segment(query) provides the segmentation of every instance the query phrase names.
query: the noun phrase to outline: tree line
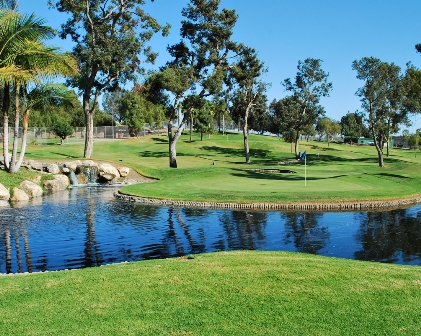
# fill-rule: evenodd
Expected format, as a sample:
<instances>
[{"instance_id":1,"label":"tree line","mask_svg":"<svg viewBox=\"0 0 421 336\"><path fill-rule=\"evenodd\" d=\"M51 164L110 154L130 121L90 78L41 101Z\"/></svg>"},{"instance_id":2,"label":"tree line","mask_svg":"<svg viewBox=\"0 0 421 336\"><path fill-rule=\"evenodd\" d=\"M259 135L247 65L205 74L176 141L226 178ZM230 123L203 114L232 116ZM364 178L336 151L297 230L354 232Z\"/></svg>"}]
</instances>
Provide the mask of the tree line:
<instances>
[{"instance_id":1,"label":"tree line","mask_svg":"<svg viewBox=\"0 0 421 336\"><path fill-rule=\"evenodd\" d=\"M47 47L45 42L57 33L33 15L27 16L17 11L16 0L0 0L0 20L3 48L0 52L0 74L4 131L3 142L3 154L7 169L11 172L18 170L25 151L23 147L17 160L17 134L14 135L12 154L9 158L7 129L10 115L14 118L15 133L22 119L24 132L29 120L34 123L82 125L86 127L84 158L91 158L93 154L93 128L96 123L118 122L127 124L133 137L147 123L158 126L166 119L168 126L169 166L177 168L177 142L189 124L202 134L213 132L213 120L230 119L242 125L245 161L251 163L248 134L251 129L262 133L269 132L281 136L287 141L295 144L295 155L299 156L299 140L302 135L322 134L329 140L335 134L340 133L351 141L360 136L371 136L377 151L379 166L384 166L383 157L384 144L388 145L390 136L398 131L400 126L409 124L409 114L420 112L421 72L409 63L404 74L397 65L368 56L353 62L352 67L363 84L355 93L361 98L361 111L346 114L339 122L326 117L324 108L320 103L321 97L328 97L333 87L322 67L322 60L311 58L299 61L295 78L285 79L282 83L288 96L268 103L266 92L270 84L263 80L268 70L255 49L231 38L238 18L235 10L220 8L220 0L190 0L181 11L183 18L180 31L180 42L166 48L171 59L158 69L145 71L144 62L154 63L157 55L148 44L154 34L168 35L171 26L161 24L143 10L145 0L94 0L86 1L48 0L51 7L69 16L57 34L63 39L70 37L75 45L70 53L62 53L56 48ZM49 80L57 76L66 76L66 86L54 84ZM100 96L103 102L103 110L100 109ZM44 98L35 98L36 94L42 94ZM125 89L132 82L132 89ZM30 120L28 113L34 111Z\"/></svg>"}]
</instances>

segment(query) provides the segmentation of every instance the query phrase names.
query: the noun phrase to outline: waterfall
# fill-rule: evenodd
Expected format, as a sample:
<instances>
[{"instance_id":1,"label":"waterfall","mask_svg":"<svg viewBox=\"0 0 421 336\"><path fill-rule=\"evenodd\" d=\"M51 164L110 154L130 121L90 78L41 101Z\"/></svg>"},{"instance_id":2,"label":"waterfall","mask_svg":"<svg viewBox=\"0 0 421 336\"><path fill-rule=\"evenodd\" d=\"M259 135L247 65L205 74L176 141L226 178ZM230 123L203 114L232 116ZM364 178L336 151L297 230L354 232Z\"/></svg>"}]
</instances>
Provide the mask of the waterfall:
<instances>
[{"instance_id":1,"label":"waterfall","mask_svg":"<svg viewBox=\"0 0 421 336\"><path fill-rule=\"evenodd\" d=\"M84 175L86 179L86 183L97 183L99 171L97 166L77 166L76 173L79 175Z\"/></svg>"},{"instance_id":2,"label":"waterfall","mask_svg":"<svg viewBox=\"0 0 421 336\"><path fill-rule=\"evenodd\" d=\"M69 176L70 181L71 185L76 186L79 184L78 181L78 180L74 171L70 171Z\"/></svg>"}]
</instances>

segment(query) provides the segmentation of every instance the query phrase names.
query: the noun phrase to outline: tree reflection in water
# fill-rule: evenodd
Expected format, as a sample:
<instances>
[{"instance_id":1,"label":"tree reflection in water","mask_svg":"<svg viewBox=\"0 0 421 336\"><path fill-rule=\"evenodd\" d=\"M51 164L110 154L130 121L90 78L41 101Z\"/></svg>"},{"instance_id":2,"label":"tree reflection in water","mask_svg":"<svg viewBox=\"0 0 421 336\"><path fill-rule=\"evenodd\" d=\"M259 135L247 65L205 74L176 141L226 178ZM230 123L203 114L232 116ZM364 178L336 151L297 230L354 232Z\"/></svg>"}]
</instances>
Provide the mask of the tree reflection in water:
<instances>
[{"instance_id":1,"label":"tree reflection in water","mask_svg":"<svg viewBox=\"0 0 421 336\"><path fill-rule=\"evenodd\" d=\"M285 219L285 243L288 244L293 243L297 251L306 253L317 254L321 249L325 248L328 242L329 242L330 234L327 227L323 227L319 226L319 221L324 217L322 213L292 212L288 212L284 213L281 213L281 218Z\"/></svg>"},{"instance_id":2,"label":"tree reflection in water","mask_svg":"<svg viewBox=\"0 0 421 336\"><path fill-rule=\"evenodd\" d=\"M226 245L226 249L231 249L254 250L264 243L265 237L265 228L267 224L267 213L263 212L235 211L224 211L221 217L222 225L225 233Z\"/></svg>"},{"instance_id":3,"label":"tree reflection in water","mask_svg":"<svg viewBox=\"0 0 421 336\"><path fill-rule=\"evenodd\" d=\"M372 212L360 214L360 226L354 238L361 243L362 249L355 252L355 259L362 260L379 261L393 263L397 262L401 259L407 263L413 260L417 260L421 258L421 212L418 212L415 217L408 216L408 210L402 209L386 212Z\"/></svg>"},{"instance_id":4,"label":"tree reflection in water","mask_svg":"<svg viewBox=\"0 0 421 336\"><path fill-rule=\"evenodd\" d=\"M331 256L407 264L421 264L421 204L408 209L382 212L360 213L260 212L254 211L199 209L153 206L118 201L111 195L114 189L94 188L75 188L53 197L45 196L42 200L28 207L0 209L0 273L43 271L102 265L106 263L173 257L214 251L255 249L293 251Z\"/></svg>"}]
</instances>

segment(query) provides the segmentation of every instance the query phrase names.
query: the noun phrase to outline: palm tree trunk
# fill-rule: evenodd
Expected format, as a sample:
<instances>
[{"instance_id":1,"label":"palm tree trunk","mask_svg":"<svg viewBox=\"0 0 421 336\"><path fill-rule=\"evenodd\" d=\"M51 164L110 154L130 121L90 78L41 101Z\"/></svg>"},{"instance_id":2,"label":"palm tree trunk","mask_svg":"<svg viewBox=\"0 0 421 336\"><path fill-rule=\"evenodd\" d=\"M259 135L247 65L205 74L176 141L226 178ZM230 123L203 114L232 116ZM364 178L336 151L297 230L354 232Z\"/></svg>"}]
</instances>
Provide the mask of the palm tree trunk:
<instances>
[{"instance_id":1,"label":"palm tree trunk","mask_svg":"<svg viewBox=\"0 0 421 336\"><path fill-rule=\"evenodd\" d=\"M17 161L16 167L16 171L19 170L21 165L23 161L24 156L26 151L27 141L27 136L28 124L30 109L27 109L24 114L22 129L23 127L22 134L22 140L21 149L18 162Z\"/></svg>"},{"instance_id":2,"label":"palm tree trunk","mask_svg":"<svg viewBox=\"0 0 421 336\"><path fill-rule=\"evenodd\" d=\"M18 147L19 135L20 110L19 96L20 94L19 85L16 85L15 102L15 117L14 130L14 134L13 145L12 154L9 171L11 174L16 173L18 169L16 165Z\"/></svg>"},{"instance_id":3,"label":"palm tree trunk","mask_svg":"<svg viewBox=\"0 0 421 336\"><path fill-rule=\"evenodd\" d=\"M9 155L9 149L8 151L9 143L9 126L8 128L9 120L8 122L10 103L10 87L9 83L5 83L4 86L3 104L2 108L3 112L3 151L4 163L6 170L9 170L10 166Z\"/></svg>"}]
</instances>

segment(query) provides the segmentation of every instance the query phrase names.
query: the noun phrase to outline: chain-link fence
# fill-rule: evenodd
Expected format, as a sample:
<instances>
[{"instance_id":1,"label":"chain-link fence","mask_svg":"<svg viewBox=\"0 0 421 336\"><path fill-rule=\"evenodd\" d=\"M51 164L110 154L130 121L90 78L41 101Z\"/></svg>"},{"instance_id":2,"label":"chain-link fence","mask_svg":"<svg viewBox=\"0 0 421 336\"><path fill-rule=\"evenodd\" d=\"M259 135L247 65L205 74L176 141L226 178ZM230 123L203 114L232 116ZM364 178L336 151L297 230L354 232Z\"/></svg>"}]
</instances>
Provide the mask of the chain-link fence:
<instances>
[{"instance_id":1,"label":"chain-link fence","mask_svg":"<svg viewBox=\"0 0 421 336\"><path fill-rule=\"evenodd\" d=\"M94 127L93 131L95 140L99 141L105 139L125 139L133 137L141 137L151 135L159 135L166 134L168 131L164 128L156 129L150 128L146 128L143 130L135 133L130 130L128 126L101 126L99 127ZM41 145L46 144L57 143L62 140L52 132L51 128L43 127L28 127L27 136L27 144L36 144ZM74 127L74 133L66 138L63 142L67 143L84 143L86 131L86 127ZM9 139L12 139L14 135L14 128L9 126ZM0 134L2 140L5 133L3 127L0 127ZM19 140L22 136L22 129L19 127Z\"/></svg>"}]
</instances>

